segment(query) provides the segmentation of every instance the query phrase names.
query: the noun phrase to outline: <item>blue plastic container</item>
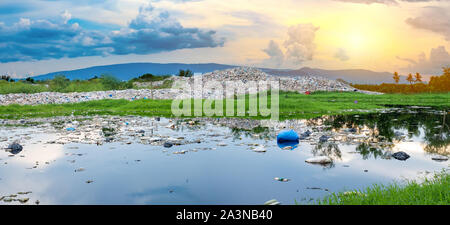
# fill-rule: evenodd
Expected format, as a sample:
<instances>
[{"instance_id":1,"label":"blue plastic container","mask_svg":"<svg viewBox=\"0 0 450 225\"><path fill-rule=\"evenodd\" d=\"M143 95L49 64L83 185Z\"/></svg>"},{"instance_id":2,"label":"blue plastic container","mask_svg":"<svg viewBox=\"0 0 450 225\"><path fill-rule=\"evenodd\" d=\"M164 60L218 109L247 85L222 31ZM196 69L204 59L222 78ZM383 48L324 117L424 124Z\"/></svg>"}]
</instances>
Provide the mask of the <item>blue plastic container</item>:
<instances>
[{"instance_id":1,"label":"blue plastic container","mask_svg":"<svg viewBox=\"0 0 450 225\"><path fill-rule=\"evenodd\" d=\"M288 130L286 131L281 131L277 136L277 142L297 142L299 141L299 137L297 133L293 130Z\"/></svg>"}]
</instances>

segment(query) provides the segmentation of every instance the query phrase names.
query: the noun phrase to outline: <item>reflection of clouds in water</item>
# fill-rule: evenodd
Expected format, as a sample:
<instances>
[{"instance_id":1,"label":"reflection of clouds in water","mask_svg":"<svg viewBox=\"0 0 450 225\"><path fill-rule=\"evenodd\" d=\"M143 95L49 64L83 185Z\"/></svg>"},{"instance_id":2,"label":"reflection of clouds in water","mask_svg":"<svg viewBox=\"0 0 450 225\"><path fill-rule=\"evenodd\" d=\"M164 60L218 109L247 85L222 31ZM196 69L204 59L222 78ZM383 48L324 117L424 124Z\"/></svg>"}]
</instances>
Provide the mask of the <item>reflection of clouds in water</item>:
<instances>
[{"instance_id":1,"label":"reflection of clouds in water","mask_svg":"<svg viewBox=\"0 0 450 225\"><path fill-rule=\"evenodd\" d=\"M51 193L48 193L48 190L53 186L52 179L45 179L45 177L40 176L38 177L34 176L30 176L27 173L19 172L8 171L7 177L3 175L2 179L4 180L0 186L0 196L15 194L21 192L31 191L32 193L25 195L19 195L20 198L31 198L26 204L34 205L36 200L39 200L40 204L55 204L57 201L53 198ZM8 204L21 204L18 202L14 202L14 201ZM6 203L0 202L0 205Z\"/></svg>"},{"instance_id":2,"label":"reflection of clouds in water","mask_svg":"<svg viewBox=\"0 0 450 225\"><path fill-rule=\"evenodd\" d=\"M2 163L6 162L8 164L3 164L0 173L1 182L0 189L0 196L14 194L18 192L24 192L31 191L32 193L25 195L19 195L20 198L31 198L26 204L35 204L35 200L39 200L41 204L51 204L55 202L51 194L46 194L53 186L53 179L44 174L49 170L47 169L53 161L64 158L63 145L50 144L42 144L53 137L53 135L39 128L33 127L13 127L3 129L0 135L4 137L9 137L7 141L3 142L2 145L7 145L15 139L23 146L23 150L13 157L7 157L11 153L4 151L1 152ZM21 204L13 201L7 204ZM34 169L37 161L39 165ZM50 164L46 164L48 161Z\"/></svg>"},{"instance_id":3,"label":"reflection of clouds in water","mask_svg":"<svg viewBox=\"0 0 450 225\"><path fill-rule=\"evenodd\" d=\"M417 157L421 155L424 155L424 146L426 146L426 144L419 142L400 142L396 144L395 145L393 148L393 152L402 151L403 151L409 154L421 154L416 156Z\"/></svg>"},{"instance_id":4,"label":"reflection of clouds in water","mask_svg":"<svg viewBox=\"0 0 450 225\"><path fill-rule=\"evenodd\" d=\"M31 199L25 204L35 204L35 200L39 200L41 204L52 204L56 202L52 195L47 193L49 189L53 188L53 179L44 174L53 161L60 159L64 157L63 146L54 144L49 145L39 144L27 144L35 138L38 139L38 137L34 137L25 143L23 151L13 157L2 160L9 164L4 165L0 172L1 181L0 190L0 196L14 194L21 192L31 191L32 193L25 195L19 195L19 197L24 198L26 197ZM9 204L21 204L18 202L14 202L14 201ZM38 162L37 168L33 168L36 164ZM49 162L50 164L46 164L45 162Z\"/></svg>"},{"instance_id":5,"label":"reflection of clouds in water","mask_svg":"<svg viewBox=\"0 0 450 225\"><path fill-rule=\"evenodd\" d=\"M448 162L436 162L431 160L431 155L423 151L425 147L421 133L420 138L412 137L413 142L395 141L395 149L389 149L383 144L386 140L371 139L371 134L378 134L379 130L363 124L356 126L354 131L335 128L336 133L330 134L326 126L311 129L314 133L311 139L302 141L296 149L289 151L280 149L276 144L275 136L280 131L291 127L299 133L307 130L304 120L294 120L276 123L273 127L266 129L259 124L254 126L251 121L232 119L201 119L228 125L224 126L197 123L193 126L162 119L154 134L175 138L184 137L187 141L201 139L201 143L187 144L183 146L175 146L164 154L160 154L161 146L141 145L121 145L122 143L109 143L102 146L73 144L88 153L86 157L65 157L65 145L49 144L44 143L68 132L43 133L49 130L35 127L34 131L27 128L17 128L15 133L6 132L5 137L17 136L24 145L24 151L13 157L7 157L6 153L0 154L1 162L7 161L8 165L4 166L0 165L0 194L12 194L21 191L34 191L28 196L32 205L38 198L42 204L60 203L65 204L106 204L113 203L136 204L209 203L217 201L234 203L229 200L248 189L259 199L274 191L280 191L279 199L291 202L292 196L286 186L271 188L272 177L281 176L291 178L295 182L300 180L306 183L329 187L333 190L348 187L367 185L377 182L386 183L392 179L415 178L424 175L417 173L425 170L436 171L448 166ZM333 157L335 167L323 169L321 165L312 165L305 162L307 158L313 157L315 145L322 133L333 137L321 147L317 149L317 155L327 155ZM412 156L407 161L389 160L380 156L380 152L392 153L397 151L404 151ZM217 147L217 151L189 151L184 155L172 155L173 151L196 149L216 145L216 141L225 142L229 147ZM134 134L141 129L146 130L145 135L149 134L149 127L142 126L139 121L122 128L124 136ZM258 144L266 146L267 153L261 154L239 150L248 148L248 144ZM382 131L386 134L393 136L395 131L400 131L407 136L409 130L387 124ZM223 188L219 197L212 189L240 179L246 182L231 183L229 188ZM238 200L232 199L238 203L254 203L250 195ZM241 139L235 139L231 127L246 127L248 131L234 129ZM79 167L87 168L82 174L72 172ZM165 128L164 124L178 124L176 129ZM193 182L184 185L185 176L191 178ZM26 170L34 165L39 160L39 166L35 169ZM367 144L365 148L356 149L362 142ZM76 163L68 163L66 159L76 159ZM23 138L26 133L30 134L31 140ZM94 180L93 184L85 184L88 179ZM230 171L247 171L244 173L236 173ZM116 150L108 150L113 144ZM133 163L136 158L143 162ZM247 182L249 177L256 180ZM133 151L120 151L127 148ZM125 129L131 129L128 135ZM239 151L227 151L233 148ZM109 151L91 151L98 149ZM274 174L268 179L268 173ZM264 190L260 187L271 187ZM245 161L242 165L238 160ZM148 149L155 149L153 153ZM203 168L212 168L207 171Z\"/></svg>"},{"instance_id":6,"label":"reflection of clouds in water","mask_svg":"<svg viewBox=\"0 0 450 225\"><path fill-rule=\"evenodd\" d=\"M360 155L358 154L352 153L350 152L354 152L355 146L356 145L343 145L339 147L341 152L339 153L341 157L335 157L332 153L331 155L321 154L323 155L331 157L335 163L346 163L351 162L358 159L356 156ZM314 155L315 151L314 151L316 146L308 143L300 142L295 150L291 151L293 155L294 154L299 156L297 157L291 157L291 159L297 159L299 163L304 163L305 159L308 158L317 156L319 155ZM284 150L276 149L279 151L286 151ZM312 164L307 164L310 165ZM321 165L316 165L319 166Z\"/></svg>"},{"instance_id":7,"label":"reflection of clouds in water","mask_svg":"<svg viewBox=\"0 0 450 225\"><path fill-rule=\"evenodd\" d=\"M364 161L354 161L350 167L352 169L356 172L363 173L363 170L368 170L367 175L370 176L379 176L387 178L394 180L401 180L401 178L413 179L417 178L418 174L416 170L413 170L406 165L402 167L397 165L396 163L403 163L401 162L394 162L392 161L388 163L383 163L383 165L380 165L380 162L370 161L372 162Z\"/></svg>"},{"instance_id":8,"label":"reflection of clouds in water","mask_svg":"<svg viewBox=\"0 0 450 225\"><path fill-rule=\"evenodd\" d=\"M414 179L418 178L418 173L415 167L422 168L431 167L435 166L437 162L432 161L430 156L423 150L426 144L421 142L401 142L394 145L392 153L400 151L404 151L412 157L405 161L400 161L393 158L389 160L380 159L378 160L354 160L351 167L367 169L371 175L375 174L378 176L382 176L387 177L393 179L399 180L399 177L404 178L410 179ZM437 170L433 171L428 172L440 172ZM443 164L443 167L447 166Z\"/></svg>"},{"instance_id":9,"label":"reflection of clouds in water","mask_svg":"<svg viewBox=\"0 0 450 225\"><path fill-rule=\"evenodd\" d=\"M356 147L353 145L344 145L340 147L340 148L342 152L341 157L338 162L346 163L351 162L355 159L356 159L356 154L352 153L348 153L354 150L353 149Z\"/></svg>"},{"instance_id":10,"label":"reflection of clouds in water","mask_svg":"<svg viewBox=\"0 0 450 225\"><path fill-rule=\"evenodd\" d=\"M45 170L46 166L45 161L50 163L54 161L63 157L64 153L63 151L64 147L63 145L53 144L44 145L40 144L29 144L24 147L24 150L14 157L14 159L9 160L8 163L14 164L19 164L27 166L34 166L36 162L39 162L39 166L38 166L40 170ZM21 155L26 157L20 157Z\"/></svg>"},{"instance_id":11,"label":"reflection of clouds in water","mask_svg":"<svg viewBox=\"0 0 450 225\"><path fill-rule=\"evenodd\" d=\"M201 197L193 194L189 188L183 185L171 185L167 186L154 187L142 190L139 192L133 192L127 195L133 198L135 204L179 204L182 202L195 202L201 200ZM173 195L173 199L169 200L167 198L168 193Z\"/></svg>"},{"instance_id":12,"label":"reflection of clouds in water","mask_svg":"<svg viewBox=\"0 0 450 225\"><path fill-rule=\"evenodd\" d=\"M34 166L37 160L41 166L45 165L45 162L50 162L55 160L64 156L63 147L62 145L50 144L45 144L46 141L55 139L56 135L47 129L39 127L22 127L8 127L1 129L0 133L0 137L9 137L5 141L1 143L1 147L6 146L15 141L23 146L23 150L14 157L8 158L7 162L14 166L17 164L21 166ZM3 154L10 154L8 151Z\"/></svg>"}]
</instances>

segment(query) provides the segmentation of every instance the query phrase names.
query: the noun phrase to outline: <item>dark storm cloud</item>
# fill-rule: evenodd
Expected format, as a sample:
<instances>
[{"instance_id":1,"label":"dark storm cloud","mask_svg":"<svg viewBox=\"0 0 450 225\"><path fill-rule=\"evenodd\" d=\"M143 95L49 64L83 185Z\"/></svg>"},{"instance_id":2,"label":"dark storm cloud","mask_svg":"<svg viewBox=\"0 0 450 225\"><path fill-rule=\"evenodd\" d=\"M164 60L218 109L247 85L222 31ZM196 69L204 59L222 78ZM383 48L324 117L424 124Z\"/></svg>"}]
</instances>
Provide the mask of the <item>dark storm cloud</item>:
<instances>
[{"instance_id":1,"label":"dark storm cloud","mask_svg":"<svg viewBox=\"0 0 450 225\"><path fill-rule=\"evenodd\" d=\"M139 15L124 29L108 32L100 32L93 30L85 30L76 23L70 23L71 16L66 10L58 20L35 20L23 19L9 26L0 22L0 62L28 61L32 60L57 59L66 57L71 58L86 56L93 56L115 54L119 55L132 54L146 54L188 48L198 48L223 46L224 40L215 38L215 31L195 28L185 28L165 11L157 10L150 5L140 8Z\"/></svg>"}]
</instances>

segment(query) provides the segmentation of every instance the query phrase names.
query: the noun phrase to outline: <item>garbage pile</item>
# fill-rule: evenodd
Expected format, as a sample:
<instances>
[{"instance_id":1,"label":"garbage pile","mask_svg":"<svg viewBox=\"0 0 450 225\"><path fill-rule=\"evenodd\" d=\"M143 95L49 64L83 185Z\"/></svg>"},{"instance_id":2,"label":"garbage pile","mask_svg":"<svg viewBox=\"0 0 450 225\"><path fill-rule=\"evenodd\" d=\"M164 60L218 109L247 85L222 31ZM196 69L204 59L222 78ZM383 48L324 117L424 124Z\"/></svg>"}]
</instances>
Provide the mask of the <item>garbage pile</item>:
<instances>
[{"instance_id":1,"label":"garbage pile","mask_svg":"<svg viewBox=\"0 0 450 225\"><path fill-rule=\"evenodd\" d=\"M45 92L30 94L10 94L0 95L0 105L18 104L23 105L53 104L74 103L89 101L93 100L114 99L136 100L141 99L173 99L182 95L181 91L176 89L158 89L154 90L150 89L128 89L126 90L96 91L94 92L77 92L67 93L49 92Z\"/></svg>"},{"instance_id":2,"label":"garbage pile","mask_svg":"<svg viewBox=\"0 0 450 225\"><path fill-rule=\"evenodd\" d=\"M238 91L247 90L248 93L253 93L256 91L266 91L270 86L259 86L257 82L261 81L274 82L279 83L279 90L288 91L293 91L301 93L310 93L314 91L355 91L368 94L378 94L378 93L366 91L358 90L343 82L336 80L332 80L318 76L299 76L295 77L289 76L282 76L270 75L258 69L249 67L238 67L240 68L235 68L202 74L202 80L203 86L209 83L216 82L211 86L218 87L222 86L222 90L226 90L227 85L229 81L240 81L233 83ZM194 89L195 94L204 98L221 98L220 95L215 96L215 92L210 90L206 90L203 87L203 95L198 93L199 89ZM175 81L181 81L186 82L191 85L195 85L194 81L195 77L186 78L184 77L171 77ZM256 89L250 89L252 80L256 85ZM230 93L226 93L225 97L231 97Z\"/></svg>"},{"instance_id":3,"label":"garbage pile","mask_svg":"<svg viewBox=\"0 0 450 225\"><path fill-rule=\"evenodd\" d=\"M61 93L55 92L45 92L30 94L10 94L0 95L0 105L18 104L25 105L50 104L75 103L94 100L111 99L124 99L128 100L147 99L181 99L195 97L193 98L216 99L220 99L226 97L231 97L235 93L225 93L226 85L231 81L240 81L233 83L235 90L241 91L246 90L248 94L267 90L271 86L252 86L250 81L272 81L279 82L279 89L286 91L296 91L302 93L308 93L312 91L356 91L370 94L374 94L374 92L363 91L355 89L347 84L336 80L331 80L321 77L311 76L285 77L269 75L255 68L245 67L235 68L208 73L201 75L201 82L202 88L196 88L194 80L199 77L174 77L166 78L174 81L173 87L168 89L139 89L117 90L106 91L84 92ZM160 81L161 85L164 82Z\"/></svg>"},{"instance_id":4,"label":"garbage pile","mask_svg":"<svg viewBox=\"0 0 450 225\"><path fill-rule=\"evenodd\" d=\"M133 85L139 88L155 87L159 87L163 85L165 80L171 79L174 79L172 78L167 78L164 80L151 82L134 82Z\"/></svg>"}]
</instances>

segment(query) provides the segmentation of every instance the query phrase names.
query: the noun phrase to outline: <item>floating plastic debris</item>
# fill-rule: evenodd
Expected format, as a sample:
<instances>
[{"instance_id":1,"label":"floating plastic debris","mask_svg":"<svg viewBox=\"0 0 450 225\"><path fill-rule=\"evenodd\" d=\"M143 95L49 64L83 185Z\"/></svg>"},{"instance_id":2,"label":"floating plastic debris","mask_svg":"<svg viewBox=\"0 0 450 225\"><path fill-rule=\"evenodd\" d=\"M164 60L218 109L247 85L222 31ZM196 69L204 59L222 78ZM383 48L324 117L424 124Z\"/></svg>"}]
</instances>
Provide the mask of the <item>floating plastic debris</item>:
<instances>
[{"instance_id":1,"label":"floating plastic debris","mask_svg":"<svg viewBox=\"0 0 450 225\"><path fill-rule=\"evenodd\" d=\"M275 177L274 180L282 182L287 182L291 180L287 178L283 178Z\"/></svg>"}]
</instances>

